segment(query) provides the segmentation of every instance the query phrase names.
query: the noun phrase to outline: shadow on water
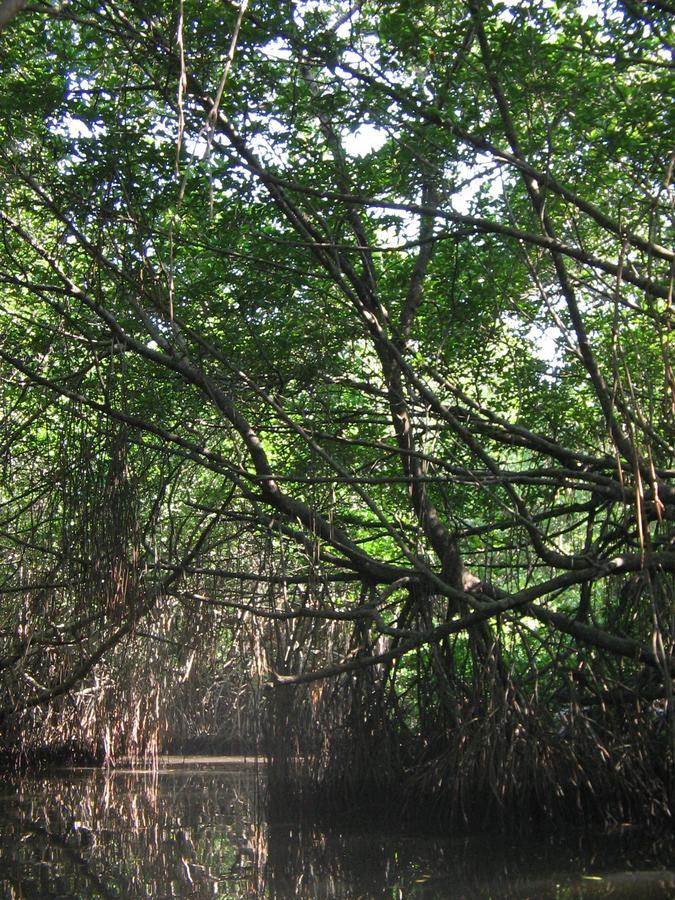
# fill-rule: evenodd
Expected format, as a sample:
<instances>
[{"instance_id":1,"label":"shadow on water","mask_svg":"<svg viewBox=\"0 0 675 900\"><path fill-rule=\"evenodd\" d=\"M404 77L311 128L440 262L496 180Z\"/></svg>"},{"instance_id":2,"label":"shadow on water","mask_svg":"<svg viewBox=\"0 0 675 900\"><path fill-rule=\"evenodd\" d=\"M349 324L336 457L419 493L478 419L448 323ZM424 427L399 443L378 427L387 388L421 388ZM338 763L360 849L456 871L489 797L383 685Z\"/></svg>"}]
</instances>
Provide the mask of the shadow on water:
<instances>
[{"instance_id":1,"label":"shadow on water","mask_svg":"<svg viewBox=\"0 0 675 900\"><path fill-rule=\"evenodd\" d=\"M4 898L129 898L208 897L239 898L402 898L583 898L588 897L663 898L675 896L675 866L671 836L651 840L630 828L608 835L551 836L514 840L507 835L454 836L399 824L395 815L376 823L353 819L326 826L299 826L297 822L265 822L263 776L258 765L240 760L186 759L164 761L158 771L74 769L25 778L6 777L0 784L0 888Z\"/></svg>"}]
</instances>

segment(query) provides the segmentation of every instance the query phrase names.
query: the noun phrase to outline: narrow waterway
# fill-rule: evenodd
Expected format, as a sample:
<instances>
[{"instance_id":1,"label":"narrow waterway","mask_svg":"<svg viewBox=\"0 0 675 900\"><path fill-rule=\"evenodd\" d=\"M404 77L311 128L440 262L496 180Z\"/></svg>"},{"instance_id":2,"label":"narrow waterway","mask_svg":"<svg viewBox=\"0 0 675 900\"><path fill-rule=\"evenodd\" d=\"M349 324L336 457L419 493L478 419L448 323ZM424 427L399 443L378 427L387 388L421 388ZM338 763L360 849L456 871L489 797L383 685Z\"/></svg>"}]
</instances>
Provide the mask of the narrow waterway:
<instances>
[{"instance_id":1,"label":"narrow waterway","mask_svg":"<svg viewBox=\"0 0 675 900\"><path fill-rule=\"evenodd\" d=\"M291 821L267 823L264 814L264 771L255 761L230 758L174 758L164 760L158 771L71 769L23 777L5 776L0 783L0 889L4 898L259 898L304 898L308 900L440 898L581 898L586 897L675 898L675 854L670 837L651 838L632 828L619 828L609 834L579 832L518 841L505 834L462 836L403 826L393 814L385 824L344 820L332 827L302 827Z\"/></svg>"}]
</instances>

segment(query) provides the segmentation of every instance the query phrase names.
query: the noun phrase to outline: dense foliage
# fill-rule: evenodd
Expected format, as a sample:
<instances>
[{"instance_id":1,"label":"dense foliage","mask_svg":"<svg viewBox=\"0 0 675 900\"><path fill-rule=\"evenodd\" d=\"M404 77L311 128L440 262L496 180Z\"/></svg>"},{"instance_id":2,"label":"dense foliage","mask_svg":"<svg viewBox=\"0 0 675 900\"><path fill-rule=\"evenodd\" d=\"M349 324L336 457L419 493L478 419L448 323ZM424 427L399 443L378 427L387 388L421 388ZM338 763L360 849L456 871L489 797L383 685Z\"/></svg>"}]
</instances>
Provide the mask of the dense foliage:
<instances>
[{"instance_id":1,"label":"dense foliage","mask_svg":"<svg viewBox=\"0 0 675 900\"><path fill-rule=\"evenodd\" d=\"M344 797L357 776L379 790L403 779L467 817L473 800L483 808L616 801L613 814L667 808L673 769L674 377L672 363L673 46L669 3L377 0L223 4L202 0L127 0L113 4L75 0L0 16L1 301L0 710L6 746L67 737L127 753L212 725L218 708L246 710L248 733L262 684L269 682L266 729L284 779L295 774Z\"/></svg>"}]
</instances>

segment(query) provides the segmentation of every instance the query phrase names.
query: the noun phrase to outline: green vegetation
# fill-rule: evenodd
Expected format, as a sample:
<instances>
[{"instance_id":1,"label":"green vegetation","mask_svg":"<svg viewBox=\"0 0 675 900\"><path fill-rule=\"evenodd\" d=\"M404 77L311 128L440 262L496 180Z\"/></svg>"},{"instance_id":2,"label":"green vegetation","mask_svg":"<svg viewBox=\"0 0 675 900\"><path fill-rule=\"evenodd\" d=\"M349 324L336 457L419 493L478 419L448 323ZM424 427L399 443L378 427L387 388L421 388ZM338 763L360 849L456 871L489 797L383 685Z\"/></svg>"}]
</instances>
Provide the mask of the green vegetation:
<instances>
[{"instance_id":1,"label":"green vegetation","mask_svg":"<svg viewBox=\"0 0 675 900\"><path fill-rule=\"evenodd\" d=\"M401 0L249 2L134 0L21 5L7 0L0 7L0 741L9 755L69 745L109 759L187 745L239 749L266 740L272 798L328 805L393 799L462 820L584 812L608 820L664 818L672 803L675 743L673 574L675 501L673 331L673 8L669 2L515 2Z\"/></svg>"}]
</instances>

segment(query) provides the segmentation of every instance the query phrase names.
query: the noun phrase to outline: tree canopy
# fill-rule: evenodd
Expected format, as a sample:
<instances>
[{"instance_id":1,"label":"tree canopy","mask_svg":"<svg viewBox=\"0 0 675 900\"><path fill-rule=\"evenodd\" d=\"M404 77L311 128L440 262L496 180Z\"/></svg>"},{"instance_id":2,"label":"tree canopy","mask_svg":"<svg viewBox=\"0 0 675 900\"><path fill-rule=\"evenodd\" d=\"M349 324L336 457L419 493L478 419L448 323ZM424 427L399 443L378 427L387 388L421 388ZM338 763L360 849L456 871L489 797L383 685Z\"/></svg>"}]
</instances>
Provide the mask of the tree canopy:
<instances>
[{"instance_id":1,"label":"tree canopy","mask_svg":"<svg viewBox=\"0 0 675 900\"><path fill-rule=\"evenodd\" d=\"M667 2L423 0L216 3L209 0L126 0L113 4L75 0L0 13L1 320L0 709L8 736L39 722L63 695L88 703L133 657L144 685L156 677L159 656L178 685L207 644L215 672L236 645L232 631L246 623L258 679L283 687L369 671L409 729L424 731L422 707L450 730L499 699L500 710L544 701L552 710L605 708L611 697L645 715L660 703L673 741L674 410L673 335L673 10Z\"/></svg>"}]
</instances>

